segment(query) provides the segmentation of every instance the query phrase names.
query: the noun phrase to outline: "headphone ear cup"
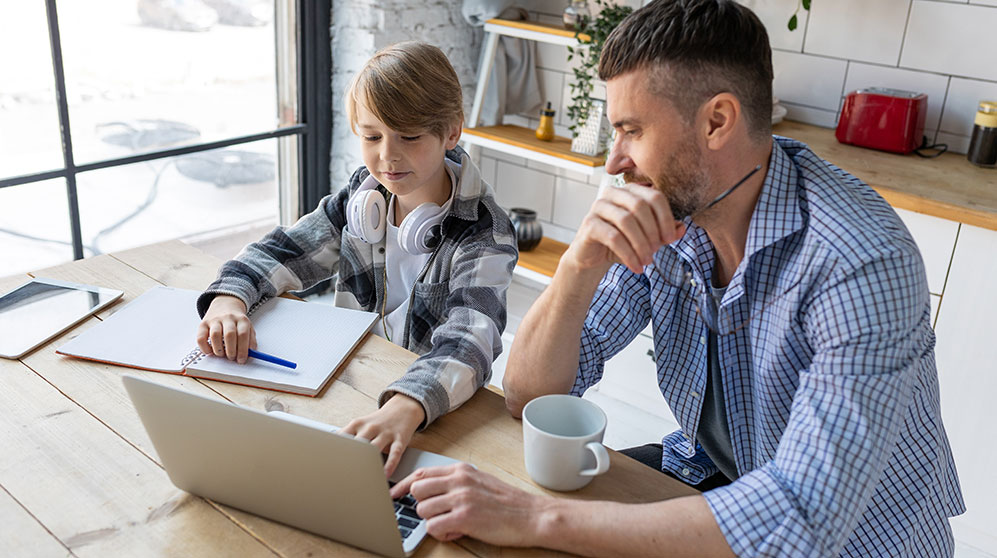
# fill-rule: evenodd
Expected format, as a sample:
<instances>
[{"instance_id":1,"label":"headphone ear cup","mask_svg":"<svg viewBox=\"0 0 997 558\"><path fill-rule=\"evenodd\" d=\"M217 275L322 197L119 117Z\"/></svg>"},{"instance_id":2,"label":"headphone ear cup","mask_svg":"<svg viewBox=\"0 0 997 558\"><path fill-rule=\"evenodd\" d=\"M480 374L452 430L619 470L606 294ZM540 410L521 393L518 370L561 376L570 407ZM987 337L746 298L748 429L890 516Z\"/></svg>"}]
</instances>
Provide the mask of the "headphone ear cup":
<instances>
[{"instance_id":1,"label":"headphone ear cup","mask_svg":"<svg viewBox=\"0 0 997 558\"><path fill-rule=\"evenodd\" d=\"M369 189L355 192L348 204L347 213L347 224L352 233L368 244L374 244L380 242L383 238L385 233L386 209L386 203L383 196L375 190Z\"/></svg>"},{"instance_id":2,"label":"headphone ear cup","mask_svg":"<svg viewBox=\"0 0 997 558\"><path fill-rule=\"evenodd\" d=\"M440 242L440 226L446 212L439 206L429 201L418 206L404 219L399 228L398 241L403 250L412 255L417 255L431 253Z\"/></svg>"}]
</instances>

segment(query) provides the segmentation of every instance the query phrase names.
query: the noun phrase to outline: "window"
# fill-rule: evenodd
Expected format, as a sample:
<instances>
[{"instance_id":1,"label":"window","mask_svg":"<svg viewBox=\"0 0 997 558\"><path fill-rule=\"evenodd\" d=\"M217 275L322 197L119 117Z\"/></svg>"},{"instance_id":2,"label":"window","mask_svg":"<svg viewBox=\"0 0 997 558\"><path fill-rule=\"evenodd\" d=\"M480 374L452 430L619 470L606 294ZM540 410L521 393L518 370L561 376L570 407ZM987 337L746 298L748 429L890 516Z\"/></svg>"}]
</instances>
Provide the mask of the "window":
<instances>
[{"instance_id":1,"label":"window","mask_svg":"<svg viewBox=\"0 0 997 558\"><path fill-rule=\"evenodd\" d=\"M329 190L329 2L296 0L103 0L97 3L68 0L0 3L0 63L0 229L0 269L4 275L36 269L69 260L169 239L218 234L246 227L292 222Z\"/></svg>"}]
</instances>

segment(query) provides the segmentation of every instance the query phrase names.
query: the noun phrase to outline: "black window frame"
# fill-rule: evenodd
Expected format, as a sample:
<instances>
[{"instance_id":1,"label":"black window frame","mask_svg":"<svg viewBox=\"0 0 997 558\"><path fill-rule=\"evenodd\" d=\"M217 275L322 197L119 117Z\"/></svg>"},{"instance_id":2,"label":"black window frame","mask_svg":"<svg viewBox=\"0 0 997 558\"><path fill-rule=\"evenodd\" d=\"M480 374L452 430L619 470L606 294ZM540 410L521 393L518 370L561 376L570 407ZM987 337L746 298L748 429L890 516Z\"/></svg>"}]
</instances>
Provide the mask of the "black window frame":
<instances>
[{"instance_id":1,"label":"black window frame","mask_svg":"<svg viewBox=\"0 0 997 558\"><path fill-rule=\"evenodd\" d=\"M66 184L73 254L75 260L84 258L76 177L80 173L216 149L263 140L293 135L298 135L298 216L317 206L319 199L330 192L330 171L332 118L331 103L331 0L295 0L296 21L297 87L299 116L297 124L281 126L265 132L231 137L216 141L196 143L175 148L155 150L131 156L108 159L77 165L74 158L56 0L45 0L64 165L58 169L0 179L0 188L16 186L63 177Z\"/></svg>"}]
</instances>

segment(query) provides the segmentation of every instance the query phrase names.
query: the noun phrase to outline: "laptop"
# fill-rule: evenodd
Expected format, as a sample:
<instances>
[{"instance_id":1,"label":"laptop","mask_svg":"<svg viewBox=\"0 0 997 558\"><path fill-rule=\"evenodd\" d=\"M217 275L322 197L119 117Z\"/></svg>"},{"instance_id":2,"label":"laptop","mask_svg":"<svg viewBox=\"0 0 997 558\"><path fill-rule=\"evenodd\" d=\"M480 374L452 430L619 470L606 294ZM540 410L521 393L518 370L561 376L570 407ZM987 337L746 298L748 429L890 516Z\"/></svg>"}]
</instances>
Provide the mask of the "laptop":
<instances>
[{"instance_id":1,"label":"laptop","mask_svg":"<svg viewBox=\"0 0 997 558\"><path fill-rule=\"evenodd\" d=\"M415 501L410 494L395 502L389 495L389 480L384 477L382 453L371 443L336 433L337 427L281 412L264 412L213 399L126 374L122 381L173 484L184 491L310 532L389 557L409 557L426 536L424 521L415 513ZM419 467L453 464L458 460L409 447L390 481L397 482Z\"/></svg>"}]
</instances>

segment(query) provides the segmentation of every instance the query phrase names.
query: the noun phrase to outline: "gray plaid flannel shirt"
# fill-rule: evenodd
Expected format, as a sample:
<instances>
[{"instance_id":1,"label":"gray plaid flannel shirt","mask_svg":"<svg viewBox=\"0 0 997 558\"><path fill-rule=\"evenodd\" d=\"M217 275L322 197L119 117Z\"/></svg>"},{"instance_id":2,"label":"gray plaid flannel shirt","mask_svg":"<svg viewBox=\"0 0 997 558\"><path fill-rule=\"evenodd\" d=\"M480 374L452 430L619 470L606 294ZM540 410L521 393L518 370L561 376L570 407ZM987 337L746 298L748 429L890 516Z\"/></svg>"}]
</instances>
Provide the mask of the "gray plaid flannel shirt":
<instances>
[{"instance_id":1,"label":"gray plaid flannel shirt","mask_svg":"<svg viewBox=\"0 0 997 558\"><path fill-rule=\"evenodd\" d=\"M506 294L518 256L514 232L508 216L495 201L492 188L480 178L479 171L461 148L446 152L448 158L462 166L452 205L442 224L442 238L412 290L409 312L400 345L420 355L401 378L389 385L379 396L380 406L394 393L403 393L421 402L427 415L422 427L467 401L475 391L490 380L492 363L502 351L501 335L506 325ZM335 275L335 305L379 313L384 297L385 242L366 244L348 230L345 211L349 197L370 173L362 166L353 175L347 187L320 200L318 208L289 227L277 227L258 242L248 245L236 258L223 264L216 279L199 298L197 306L202 317L216 294L238 296L249 308L283 292L302 290ZM380 185L381 194L389 193Z\"/></svg>"}]
</instances>

